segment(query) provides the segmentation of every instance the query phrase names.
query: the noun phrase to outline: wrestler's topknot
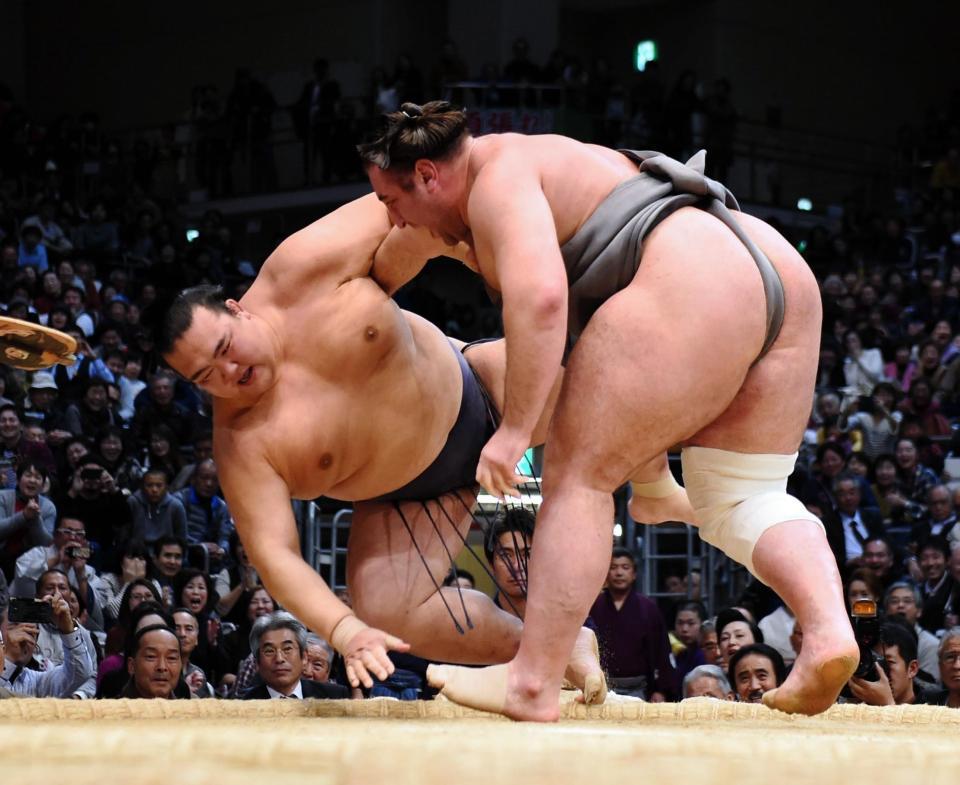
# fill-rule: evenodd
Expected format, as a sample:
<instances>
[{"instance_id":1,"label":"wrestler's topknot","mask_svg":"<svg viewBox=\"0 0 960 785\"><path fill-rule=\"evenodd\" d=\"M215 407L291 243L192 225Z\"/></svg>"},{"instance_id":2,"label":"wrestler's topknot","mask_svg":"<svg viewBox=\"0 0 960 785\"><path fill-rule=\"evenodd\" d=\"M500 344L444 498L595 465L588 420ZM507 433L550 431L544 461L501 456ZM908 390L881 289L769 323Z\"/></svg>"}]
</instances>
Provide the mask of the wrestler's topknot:
<instances>
[{"instance_id":1,"label":"wrestler's topknot","mask_svg":"<svg viewBox=\"0 0 960 785\"><path fill-rule=\"evenodd\" d=\"M383 115L384 124L377 136L364 144L358 145L357 149L365 165L372 165L384 170L410 170L418 159L441 159L455 152L462 140L468 135L465 111L446 101L432 101L422 105L403 103L398 111Z\"/></svg>"}]
</instances>

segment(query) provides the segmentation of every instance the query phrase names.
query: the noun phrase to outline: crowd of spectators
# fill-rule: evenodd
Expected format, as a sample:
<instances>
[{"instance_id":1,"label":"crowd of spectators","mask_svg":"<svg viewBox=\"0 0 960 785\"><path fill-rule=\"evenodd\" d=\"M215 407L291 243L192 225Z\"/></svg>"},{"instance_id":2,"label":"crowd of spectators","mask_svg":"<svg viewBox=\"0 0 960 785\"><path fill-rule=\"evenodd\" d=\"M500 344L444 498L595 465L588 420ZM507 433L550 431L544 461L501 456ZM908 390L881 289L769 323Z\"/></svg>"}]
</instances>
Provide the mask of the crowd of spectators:
<instances>
[{"instance_id":1,"label":"crowd of spectators","mask_svg":"<svg viewBox=\"0 0 960 785\"><path fill-rule=\"evenodd\" d=\"M137 143L126 151L101 128L95 115L39 125L0 87L0 304L3 314L49 325L75 336L80 348L76 365L28 374L0 365L0 595L48 600L53 621L20 624L2 615L3 685L13 693L34 695L191 697L344 695L346 691L331 648L276 605L250 565L218 486L210 429L210 403L197 389L165 370L154 348L155 329L165 303L186 284L224 283L239 296L256 271L238 258L230 228L219 213L209 210L189 241L174 178L175 145ZM871 702L937 700L960 706L960 524L960 212L960 100L932 114L914 144L928 157L928 185L900 193L887 211L871 213L850 200L836 234L818 227L796 242L823 286L824 322L816 399L791 490L822 518L851 599L870 598L885 616L882 676L852 683L847 699ZM780 682L802 644L802 631L777 599L753 585L734 610L710 619L698 601L694 571L680 581L681 601L662 608L635 592L636 557L629 551L615 553L607 586L591 613L612 679L622 690L660 701L705 694L750 700ZM705 142L720 172L737 122L728 84L719 79L707 98L690 72L665 96L655 66L628 87L619 84L600 60L585 69L576 59L555 52L543 67L532 63L524 41L501 71L484 65L480 87L459 87L478 105L525 100L523 88L508 92L496 84L555 85L613 123L602 128L615 141L632 132L677 155ZM241 147L259 162L258 189L274 187L266 141L276 102L264 84L240 70L222 110L215 88L197 89L191 114L197 130L198 178L212 192L230 192L228 158ZM357 125L326 63L320 59L290 112L298 135L323 159L324 176L350 178ZM449 41L426 79L408 56L372 75L368 116L435 95L442 85L469 80L472 73ZM529 553L531 521L489 548L488 558L499 576L501 608L522 617L526 581L516 578ZM375 694L422 694L398 678Z\"/></svg>"}]
</instances>

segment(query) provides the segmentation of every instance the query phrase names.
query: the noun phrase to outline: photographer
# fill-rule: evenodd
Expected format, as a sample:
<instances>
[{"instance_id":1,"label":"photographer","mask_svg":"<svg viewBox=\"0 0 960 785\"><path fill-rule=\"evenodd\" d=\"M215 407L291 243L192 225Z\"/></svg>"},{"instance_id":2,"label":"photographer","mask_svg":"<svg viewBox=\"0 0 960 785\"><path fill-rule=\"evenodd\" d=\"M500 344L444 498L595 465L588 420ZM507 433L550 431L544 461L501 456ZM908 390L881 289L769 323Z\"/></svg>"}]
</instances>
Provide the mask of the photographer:
<instances>
[{"instance_id":1,"label":"photographer","mask_svg":"<svg viewBox=\"0 0 960 785\"><path fill-rule=\"evenodd\" d=\"M929 690L914 680L919 670L917 655L917 639L905 623L898 621L888 621L881 624L879 653L883 656L885 662L875 664L877 680L871 681L853 676L848 683L851 692L857 700L867 705L880 706L924 703Z\"/></svg>"},{"instance_id":2,"label":"photographer","mask_svg":"<svg viewBox=\"0 0 960 785\"><path fill-rule=\"evenodd\" d=\"M0 686L17 696L65 698L75 694L83 683L93 678L94 672L77 624L73 619L66 599L57 591L44 600L51 605L55 625L60 637L65 657L62 664L42 672L25 667L32 657L36 648L39 631L38 624L9 622L8 611L4 611L0 620L0 655L3 661L3 669L0 675Z\"/></svg>"},{"instance_id":3,"label":"photographer","mask_svg":"<svg viewBox=\"0 0 960 785\"><path fill-rule=\"evenodd\" d=\"M88 454L81 459L73 475L69 489L59 501L58 506L62 516L78 519L87 522L87 538L92 546L90 561L97 569L112 562L117 541L129 528L131 517L126 498L117 486L112 476L107 472L96 458Z\"/></svg>"},{"instance_id":4,"label":"photographer","mask_svg":"<svg viewBox=\"0 0 960 785\"><path fill-rule=\"evenodd\" d=\"M84 522L75 518L62 516L54 532L52 545L39 545L25 552L16 562L16 578L37 581L46 570L61 569L66 575L70 585L78 591L88 612L90 629L101 631L105 628L99 597L104 588L96 570L88 564L90 553Z\"/></svg>"}]
</instances>

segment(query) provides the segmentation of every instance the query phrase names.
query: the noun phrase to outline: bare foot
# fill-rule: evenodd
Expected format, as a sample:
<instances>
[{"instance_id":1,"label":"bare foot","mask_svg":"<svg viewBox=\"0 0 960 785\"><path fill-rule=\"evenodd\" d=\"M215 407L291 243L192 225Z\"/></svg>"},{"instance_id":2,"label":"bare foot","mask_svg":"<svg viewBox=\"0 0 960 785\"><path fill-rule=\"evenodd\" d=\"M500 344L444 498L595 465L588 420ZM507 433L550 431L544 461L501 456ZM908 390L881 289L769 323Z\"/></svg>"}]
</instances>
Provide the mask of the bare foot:
<instances>
[{"instance_id":1,"label":"bare foot","mask_svg":"<svg viewBox=\"0 0 960 785\"><path fill-rule=\"evenodd\" d=\"M842 688L853 674L859 661L859 649L850 629L825 631L819 634L815 632L808 635L804 627L804 645L797 660L783 685L763 694L763 703L767 706L784 712L811 715L818 714L830 708L836 701Z\"/></svg>"},{"instance_id":2,"label":"bare foot","mask_svg":"<svg viewBox=\"0 0 960 785\"><path fill-rule=\"evenodd\" d=\"M428 665L427 680L430 685L440 690L443 696L461 705L504 715L517 720L550 722L559 720L559 690L553 691L519 686L519 680L513 675L513 663L477 668L448 665Z\"/></svg>"},{"instance_id":3,"label":"bare foot","mask_svg":"<svg viewBox=\"0 0 960 785\"><path fill-rule=\"evenodd\" d=\"M590 628L582 627L577 638L565 674L565 678L582 692L577 701L590 705L601 704L606 700L607 686L604 674L600 665L598 646L596 636Z\"/></svg>"},{"instance_id":4,"label":"bare foot","mask_svg":"<svg viewBox=\"0 0 960 785\"><path fill-rule=\"evenodd\" d=\"M678 491L668 496L660 498L640 496L636 494L632 496L628 505L629 513L634 520L640 523L653 524L671 521L678 521L696 525L694 511L689 501L686 490L681 487Z\"/></svg>"}]
</instances>

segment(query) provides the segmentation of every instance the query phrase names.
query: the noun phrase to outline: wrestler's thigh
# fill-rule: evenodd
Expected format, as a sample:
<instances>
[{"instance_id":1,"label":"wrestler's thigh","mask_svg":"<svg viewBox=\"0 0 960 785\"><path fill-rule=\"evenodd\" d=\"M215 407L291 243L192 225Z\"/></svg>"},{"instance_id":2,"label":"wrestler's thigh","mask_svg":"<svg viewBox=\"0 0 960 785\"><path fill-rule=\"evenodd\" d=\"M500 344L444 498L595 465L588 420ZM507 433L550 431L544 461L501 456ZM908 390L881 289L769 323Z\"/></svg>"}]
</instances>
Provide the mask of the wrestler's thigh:
<instances>
[{"instance_id":1,"label":"wrestler's thigh","mask_svg":"<svg viewBox=\"0 0 960 785\"><path fill-rule=\"evenodd\" d=\"M671 274L662 275L655 269L609 299L593 316L571 355L547 440L545 483L579 481L600 489L614 490L636 469L692 435L719 416L735 397L762 342L764 317L759 278L754 271L755 292L740 274L718 276L717 267L724 268L722 259L711 259L706 250L696 257L689 251L666 260ZM744 305L752 297L754 313Z\"/></svg>"},{"instance_id":2,"label":"wrestler's thigh","mask_svg":"<svg viewBox=\"0 0 960 785\"><path fill-rule=\"evenodd\" d=\"M455 558L461 551L472 520L469 508L474 504L475 496L471 488L450 494L429 502L404 502L400 504L401 515L392 503L374 502L359 502L355 504L351 525L347 563L347 580L356 611L360 617L371 623L381 613L391 614L404 609L411 610L427 600L436 590L435 582L441 585L451 567L451 557Z\"/></svg>"}]
</instances>

